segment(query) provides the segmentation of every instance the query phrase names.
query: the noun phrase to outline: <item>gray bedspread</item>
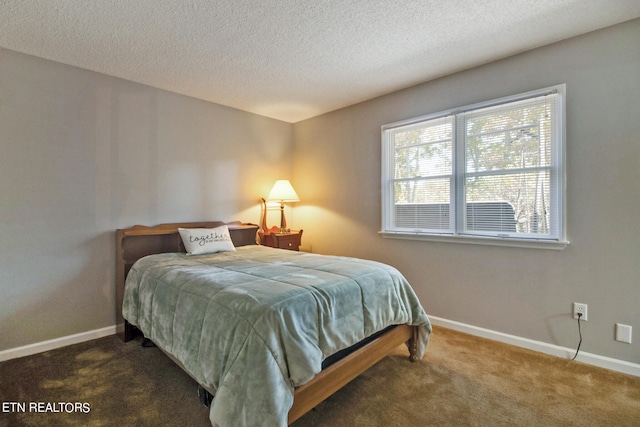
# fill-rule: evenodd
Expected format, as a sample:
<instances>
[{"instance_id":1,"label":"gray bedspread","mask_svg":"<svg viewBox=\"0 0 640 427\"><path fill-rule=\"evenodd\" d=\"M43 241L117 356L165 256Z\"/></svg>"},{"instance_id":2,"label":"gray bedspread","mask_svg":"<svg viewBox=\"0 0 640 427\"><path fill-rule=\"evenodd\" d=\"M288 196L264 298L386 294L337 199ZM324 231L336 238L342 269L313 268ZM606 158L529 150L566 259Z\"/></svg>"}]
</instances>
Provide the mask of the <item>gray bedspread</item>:
<instances>
[{"instance_id":1,"label":"gray bedspread","mask_svg":"<svg viewBox=\"0 0 640 427\"><path fill-rule=\"evenodd\" d=\"M286 426L289 409L293 402L294 388L309 381L320 371L323 359L392 324L419 324L418 357L423 356L431 329L428 318L408 282L396 269L381 263L351 258L320 255L255 246L243 246L232 252L193 256L175 253L153 255L140 259L127 275L123 311L124 317L158 345L181 362L186 370L206 388L216 391L210 411L213 426Z\"/></svg>"}]
</instances>

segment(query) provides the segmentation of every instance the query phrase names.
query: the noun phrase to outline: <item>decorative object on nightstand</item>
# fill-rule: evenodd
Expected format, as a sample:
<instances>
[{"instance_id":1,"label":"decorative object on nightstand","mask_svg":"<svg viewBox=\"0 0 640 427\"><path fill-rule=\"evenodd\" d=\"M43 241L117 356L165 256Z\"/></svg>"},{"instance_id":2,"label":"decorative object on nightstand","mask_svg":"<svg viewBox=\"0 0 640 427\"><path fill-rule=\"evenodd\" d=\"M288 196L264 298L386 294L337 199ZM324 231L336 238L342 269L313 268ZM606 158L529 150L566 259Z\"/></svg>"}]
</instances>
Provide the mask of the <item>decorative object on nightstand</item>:
<instances>
[{"instance_id":1,"label":"decorative object on nightstand","mask_svg":"<svg viewBox=\"0 0 640 427\"><path fill-rule=\"evenodd\" d=\"M258 234L263 245L278 248L294 250L298 251L301 241L302 230L298 231L292 231L287 228L284 210L284 203L295 202L300 201L299 197L288 180L278 180L274 185L266 200L261 198L263 211L261 229ZM270 228L267 227L267 201L280 203L280 227L274 226Z\"/></svg>"}]
</instances>

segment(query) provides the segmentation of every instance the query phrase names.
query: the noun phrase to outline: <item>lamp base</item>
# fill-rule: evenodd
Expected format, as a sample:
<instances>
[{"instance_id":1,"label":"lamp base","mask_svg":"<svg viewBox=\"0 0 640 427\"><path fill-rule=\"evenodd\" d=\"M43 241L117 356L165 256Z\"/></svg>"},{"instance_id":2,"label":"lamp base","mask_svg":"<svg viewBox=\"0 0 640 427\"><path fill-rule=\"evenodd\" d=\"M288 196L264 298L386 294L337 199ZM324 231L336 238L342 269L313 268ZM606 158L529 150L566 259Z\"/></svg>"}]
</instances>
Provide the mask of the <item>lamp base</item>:
<instances>
[{"instance_id":1,"label":"lamp base","mask_svg":"<svg viewBox=\"0 0 640 427\"><path fill-rule=\"evenodd\" d=\"M284 205L282 202L280 206L281 217L279 233L284 234L288 233L287 232L286 227L286 221L284 211Z\"/></svg>"}]
</instances>

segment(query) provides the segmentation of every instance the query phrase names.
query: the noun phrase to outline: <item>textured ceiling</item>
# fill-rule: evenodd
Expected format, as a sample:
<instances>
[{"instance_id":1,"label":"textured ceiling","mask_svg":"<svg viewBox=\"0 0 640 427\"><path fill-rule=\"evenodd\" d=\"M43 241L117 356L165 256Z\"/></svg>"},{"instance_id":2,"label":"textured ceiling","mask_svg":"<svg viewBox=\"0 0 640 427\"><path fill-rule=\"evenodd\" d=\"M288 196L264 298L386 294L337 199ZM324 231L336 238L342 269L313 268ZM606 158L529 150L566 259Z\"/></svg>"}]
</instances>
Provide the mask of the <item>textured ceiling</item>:
<instances>
[{"instance_id":1,"label":"textured ceiling","mask_svg":"<svg viewBox=\"0 0 640 427\"><path fill-rule=\"evenodd\" d=\"M631 19L640 17L640 0L263 0L91 0L0 0L0 47L68 64L290 122L294 122L448 74Z\"/></svg>"}]
</instances>

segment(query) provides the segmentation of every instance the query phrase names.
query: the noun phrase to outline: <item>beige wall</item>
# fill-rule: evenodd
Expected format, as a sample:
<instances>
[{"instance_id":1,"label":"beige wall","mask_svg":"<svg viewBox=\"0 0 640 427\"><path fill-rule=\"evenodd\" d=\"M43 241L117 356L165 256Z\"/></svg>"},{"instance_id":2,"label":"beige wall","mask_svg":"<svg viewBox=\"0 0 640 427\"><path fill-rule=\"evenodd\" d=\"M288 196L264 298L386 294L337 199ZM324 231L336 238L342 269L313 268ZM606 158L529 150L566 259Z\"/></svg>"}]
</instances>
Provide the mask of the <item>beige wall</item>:
<instances>
[{"instance_id":1,"label":"beige wall","mask_svg":"<svg viewBox=\"0 0 640 427\"><path fill-rule=\"evenodd\" d=\"M291 171L292 128L289 124L49 61L0 49L0 351L115 325L115 262L114 229L133 225L196 220L238 220L258 222L260 213L258 198L268 192L273 182Z\"/></svg>"},{"instance_id":2,"label":"beige wall","mask_svg":"<svg viewBox=\"0 0 640 427\"><path fill-rule=\"evenodd\" d=\"M294 184L302 200L295 208L295 226L304 228L303 246L316 252L345 254L384 261L399 268L414 286L428 313L439 317L573 349L578 344L577 324L570 316L572 301L588 303L590 320L584 326L583 351L640 364L640 246L637 220L640 204L640 19L627 23L459 73L305 121L294 125ZM380 237L380 125L456 107L558 84L567 84L567 228L571 245L563 251L513 248L385 239ZM632 345L614 341L614 323L633 325L636 336Z\"/></svg>"}]
</instances>

